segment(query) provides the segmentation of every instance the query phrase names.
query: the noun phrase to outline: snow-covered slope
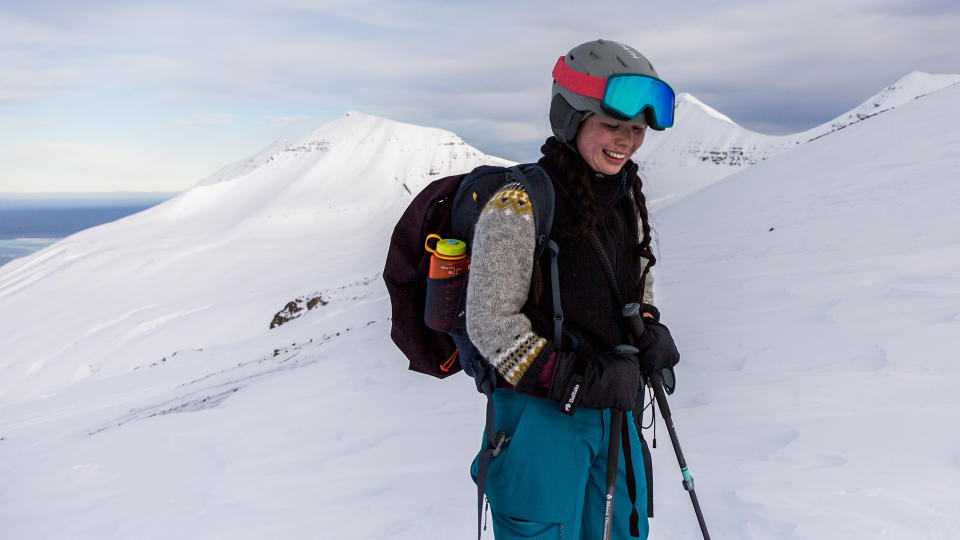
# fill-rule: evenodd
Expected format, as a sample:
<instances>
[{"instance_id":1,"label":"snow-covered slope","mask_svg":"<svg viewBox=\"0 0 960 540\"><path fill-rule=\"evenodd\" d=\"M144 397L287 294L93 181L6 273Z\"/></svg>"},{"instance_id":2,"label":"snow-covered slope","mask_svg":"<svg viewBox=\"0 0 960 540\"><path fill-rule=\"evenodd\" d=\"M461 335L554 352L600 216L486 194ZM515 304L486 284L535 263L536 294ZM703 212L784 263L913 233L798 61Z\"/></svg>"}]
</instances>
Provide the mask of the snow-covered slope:
<instances>
[{"instance_id":1,"label":"snow-covered slope","mask_svg":"<svg viewBox=\"0 0 960 540\"><path fill-rule=\"evenodd\" d=\"M11 262L0 269L0 324L5 330L0 361L0 399L47 395L94 374L123 372L181 349L234 341L265 331L273 314L291 297L336 287L375 275L377 268L357 262L380 258L391 225L407 201L430 180L470 169L482 163L505 163L475 150L450 132L404 124L351 111L294 144L272 146L242 166L218 174L176 197L145 212L76 234L31 256Z\"/></svg>"},{"instance_id":2,"label":"snow-covered slope","mask_svg":"<svg viewBox=\"0 0 960 540\"><path fill-rule=\"evenodd\" d=\"M259 152L245 159L226 165L222 167L206 178L200 181L197 185L206 185L229 181L246 175L261 167L273 158L273 156L291 146L291 143L285 139L281 139L271 144Z\"/></svg>"},{"instance_id":3,"label":"snow-covered slope","mask_svg":"<svg viewBox=\"0 0 960 540\"><path fill-rule=\"evenodd\" d=\"M960 424L960 365L956 360L960 347L960 140L960 86L954 85L760 163L662 209L657 216L661 255L657 268L659 301L686 357L678 376L687 383L676 399L688 458L698 475L700 497L722 538L954 538L960 523L953 509L960 501L960 435L950 427ZM687 516L682 531L669 537L692 538L698 534Z\"/></svg>"},{"instance_id":4,"label":"snow-covered slope","mask_svg":"<svg viewBox=\"0 0 960 540\"><path fill-rule=\"evenodd\" d=\"M466 468L480 444L484 402L463 375L439 381L405 371L405 361L389 340L389 305L379 274L391 225L414 191L444 164L461 171L484 159L446 134L350 113L335 130L327 126L253 171L230 181L202 185L153 211L83 233L0 270L0 516L4 539L182 538L357 538L384 539L465 538L475 533L475 493ZM960 528L955 511L960 474L956 353L960 348L960 227L958 223L960 162L960 88L954 85L766 160L664 208L654 216L659 236L656 297L683 353L673 414L713 537L752 540L877 538L946 539ZM699 537L663 425L654 457L657 514L652 539ZM367 168L388 150L371 142L391 140L385 133L404 133L395 144L426 149L394 173ZM322 297L319 306L283 326L267 331L271 319L288 301ZM452 146L422 143L431 136Z\"/></svg>"},{"instance_id":5,"label":"snow-covered slope","mask_svg":"<svg viewBox=\"0 0 960 540\"><path fill-rule=\"evenodd\" d=\"M936 75L919 72L912 72L868 99L857 107L824 124L799 133L781 136L767 135L747 130L691 95L683 93L678 94L675 127L663 132L648 131L646 142L635 155L645 179L645 191L653 207L660 207L673 202L722 178L804 143L827 135L945 87L960 84L960 75Z\"/></svg>"}]
</instances>

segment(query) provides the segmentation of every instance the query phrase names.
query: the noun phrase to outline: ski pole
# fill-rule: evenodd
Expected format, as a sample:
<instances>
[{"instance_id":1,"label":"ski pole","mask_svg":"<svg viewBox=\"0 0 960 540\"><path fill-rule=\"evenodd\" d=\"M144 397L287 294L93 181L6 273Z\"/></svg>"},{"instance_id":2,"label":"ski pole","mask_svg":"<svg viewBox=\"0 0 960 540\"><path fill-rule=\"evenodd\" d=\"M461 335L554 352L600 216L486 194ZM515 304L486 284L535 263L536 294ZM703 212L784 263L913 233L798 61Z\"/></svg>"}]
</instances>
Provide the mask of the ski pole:
<instances>
[{"instance_id":1,"label":"ski pole","mask_svg":"<svg viewBox=\"0 0 960 540\"><path fill-rule=\"evenodd\" d=\"M610 423L608 452L606 478L606 492L602 540L610 540L612 527L614 495L617 478L620 444L619 446L620 439L619 435L622 428L622 422L625 415L622 410L614 409L610 409Z\"/></svg>"},{"instance_id":2,"label":"ski pole","mask_svg":"<svg viewBox=\"0 0 960 540\"><path fill-rule=\"evenodd\" d=\"M709 540L709 535L695 491L693 478L687 467L673 423L670 410L662 384L659 372L654 371L648 374L664 422L668 430L683 477L683 487L689 493L704 540Z\"/></svg>"}]
</instances>

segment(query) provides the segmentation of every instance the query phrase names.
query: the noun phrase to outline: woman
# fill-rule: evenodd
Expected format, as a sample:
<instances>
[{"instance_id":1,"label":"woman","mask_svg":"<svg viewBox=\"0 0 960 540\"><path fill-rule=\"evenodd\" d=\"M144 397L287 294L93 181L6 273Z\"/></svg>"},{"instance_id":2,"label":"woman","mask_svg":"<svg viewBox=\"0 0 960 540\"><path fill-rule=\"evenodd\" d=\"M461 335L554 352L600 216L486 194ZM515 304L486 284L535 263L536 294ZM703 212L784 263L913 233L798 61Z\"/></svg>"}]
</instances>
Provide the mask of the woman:
<instances>
[{"instance_id":1,"label":"woman","mask_svg":"<svg viewBox=\"0 0 960 540\"><path fill-rule=\"evenodd\" d=\"M642 389L640 373L672 367L680 357L653 304L651 267L655 263L641 181L631 157L642 144L647 128L661 130L673 124L673 90L658 78L650 62L636 50L614 41L597 40L576 47L555 64L550 117L553 136L544 143L539 164L549 173L557 193L552 238L559 246L558 280L564 316L562 344L555 340L550 265L534 259L536 239L530 199L519 184L506 185L488 202L475 228L467 303L467 330L472 342L498 373L498 389L494 392L495 430L504 434L505 445L488 462L485 489L492 513L495 537L501 540L516 538L600 538L603 530L608 451L619 452L611 538L647 537L647 498L642 444L634 422L625 422L622 433L610 433L619 411L630 410ZM620 312L625 302L642 302L646 330L637 340ZM636 355L617 345L635 344ZM477 459L471 471L477 479Z\"/></svg>"}]
</instances>

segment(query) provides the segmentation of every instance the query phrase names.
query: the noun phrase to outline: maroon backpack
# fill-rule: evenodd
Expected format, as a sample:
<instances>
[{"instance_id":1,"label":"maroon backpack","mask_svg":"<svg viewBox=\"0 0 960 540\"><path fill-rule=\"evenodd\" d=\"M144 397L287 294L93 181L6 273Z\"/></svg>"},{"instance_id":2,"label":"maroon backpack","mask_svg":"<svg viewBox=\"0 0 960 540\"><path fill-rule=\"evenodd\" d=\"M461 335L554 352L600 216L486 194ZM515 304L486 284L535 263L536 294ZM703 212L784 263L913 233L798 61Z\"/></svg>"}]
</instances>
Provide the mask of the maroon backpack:
<instances>
[{"instance_id":1,"label":"maroon backpack","mask_svg":"<svg viewBox=\"0 0 960 540\"><path fill-rule=\"evenodd\" d=\"M481 166L467 174L446 177L430 183L414 198L397 223L392 235L383 275L391 299L392 311L391 338L409 360L409 369L442 378L464 369L475 378L483 370L480 357L463 331L456 340L448 333L432 329L425 324L424 316L430 253L423 248L427 234L458 238L472 245L474 227L488 199L508 183L521 182L531 199L537 231L537 258L541 255L548 241L555 203L553 186L546 171L537 164L525 164L512 167Z\"/></svg>"}]
</instances>

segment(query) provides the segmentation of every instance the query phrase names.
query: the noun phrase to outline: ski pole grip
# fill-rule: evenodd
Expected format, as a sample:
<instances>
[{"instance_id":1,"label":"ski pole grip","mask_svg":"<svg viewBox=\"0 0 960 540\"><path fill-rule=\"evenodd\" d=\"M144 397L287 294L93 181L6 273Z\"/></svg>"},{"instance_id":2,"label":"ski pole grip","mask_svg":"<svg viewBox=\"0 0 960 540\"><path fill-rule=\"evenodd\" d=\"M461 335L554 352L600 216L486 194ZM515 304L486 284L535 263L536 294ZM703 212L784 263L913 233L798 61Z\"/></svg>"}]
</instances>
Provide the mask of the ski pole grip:
<instances>
[{"instance_id":1,"label":"ski pole grip","mask_svg":"<svg viewBox=\"0 0 960 540\"><path fill-rule=\"evenodd\" d=\"M641 309L641 304L634 302L632 302L625 305L622 310L622 315L627 319L634 338L638 339L643 335L645 328L642 320Z\"/></svg>"}]
</instances>

